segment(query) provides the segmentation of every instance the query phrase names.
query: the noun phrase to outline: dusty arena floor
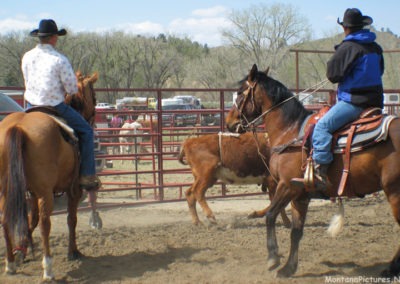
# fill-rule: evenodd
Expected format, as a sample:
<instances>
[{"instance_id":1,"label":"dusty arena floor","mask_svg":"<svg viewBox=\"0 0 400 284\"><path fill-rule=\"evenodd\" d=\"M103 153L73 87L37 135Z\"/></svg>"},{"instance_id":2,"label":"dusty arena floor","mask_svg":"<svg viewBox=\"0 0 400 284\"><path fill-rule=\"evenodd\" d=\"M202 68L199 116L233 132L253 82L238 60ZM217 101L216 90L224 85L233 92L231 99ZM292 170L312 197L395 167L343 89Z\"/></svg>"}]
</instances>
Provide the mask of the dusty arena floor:
<instances>
[{"instance_id":1,"label":"dusty arena floor","mask_svg":"<svg viewBox=\"0 0 400 284\"><path fill-rule=\"evenodd\" d=\"M312 201L303 238L300 246L299 265L296 275L289 279L275 279L275 271L268 271L266 264L266 238L265 219L247 219L246 215L254 210L263 208L266 204L265 196L218 200L213 200L209 202L219 222L217 226L207 227L193 227L185 202L108 209L99 211L103 221L103 228L99 230L91 229L88 224L89 212L79 212L77 233L78 237L78 247L86 257L79 261L67 261L67 234L66 215L57 215L52 217L51 245L54 258L55 283L234 283L346 283L359 279L367 281L377 277L393 256L399 242L399 229L392 216L384 196L345 201L346 224L344 230L338 237L333 239L325 233L331 218L336 211L337 206L329 202ZM40 283L42 275L39 230L34 232L34 241L38 249L34 258L30 255L14 276L0 275L0 283ZM290 242L290 231L284 227L278 218L277 232L283 264L286 260ZM5 255L4 240L0 240L0 254ZM4 272L4 261L0 262L0 270Z\"/></svg>"}]
</instances>

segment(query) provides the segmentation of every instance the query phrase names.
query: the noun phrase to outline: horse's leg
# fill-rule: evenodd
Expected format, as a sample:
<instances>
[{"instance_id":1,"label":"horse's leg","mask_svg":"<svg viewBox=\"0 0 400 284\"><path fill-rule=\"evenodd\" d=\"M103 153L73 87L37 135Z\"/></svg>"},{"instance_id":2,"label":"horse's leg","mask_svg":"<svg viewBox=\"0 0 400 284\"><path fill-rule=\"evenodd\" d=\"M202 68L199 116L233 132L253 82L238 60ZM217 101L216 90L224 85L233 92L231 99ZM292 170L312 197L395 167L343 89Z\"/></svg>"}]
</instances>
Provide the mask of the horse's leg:
<instances>
[{"instance_id":1,"label":"horse's leg","mask_svg":"<svg viewBox=\"0 0 400 284\"><path fill-rule=\"evenodd\" d=\"M16 272L16 266L15 257L13 251L13 242L11 237L9 233L8 226L7 224L3 224L3 232L6 245L6 252L5 269L5 273L8 274L15 274Z\"/></svg>"},{"instance_id":2,"label":"horse's leg","mask_svg":"<svg viewBox=\"0 0 400 284\"><path fill-rule=\"evenodd\" d=\"M296 200L292 201L292 219L293 223L291 233L291 244L289 257L284 267L280 269L277 273L277 277L290 277L296 272L298 264L298 254L299 244L303 234L304 225L310 199L308 198L302 198L304 199Z\"/></svg>"},{"instance_id":3,"label":"horse's leg","mask_svg":"<svg viewBox=\"0 0 400 284\"><path fill-rule=\"evenodd\" d=\"M267 207L261 210L258 210L254 211L247 216L247 217L251 219L254 218L260 218L264 217L268 210L269 210L269 206L267 206ZM268 188L267 184L264 181L261 186L261 188L263 192L267 192L267 189L269 195L270 201L272 200L272 196L273 196Z\"/></svg>"},{"instance_id":4,"label":"horse's leg","mask_svg":"<svg viewBox=\"0 0 400 284\"><path fill-rule=\"evenodd\" d=\"M283 222L283 224L285 228L291 228L291 222L286 213L285 209L283 209L280 214Z\"/></svg>"},{"instance_id":5,"label":"horse's leg","mask_svg":"<svg viewBox=\"0 0 400 284\"><path fill-rule=\"evenodd\" d=\"M267 243L267 248L268 254L267 265L270 271L279 266L280 262L278 251L278 245L276 235L276 219L279 213L286 208L291 199L289 195L288 196L289 190L282 180L278 185L276 193L273 198L266 214Z\"/></svg>"},{"instance_id":6,"label":"horse's leg","mask_svg":"<svg viewBox=\"0 0 400 284\"><path fill-rule=\"evenodd\" d=\"M69 231L69 236L68 255L68 259L71 260L79 259L82 255L79 251L77 247L76 240L76 236L77 214L77 209L81 198L82 192L83 191L73 191L76 192L80 192L79 196L73 196L73 197L68 194L68 213L67 220Z\"/></svg>"},{"instance_id":7,"label":"horse's leg","mask_svg":"<svg viewBox=\"0 0 400 284\"><path fill-rule=\"evenodd\" d=\"M262 186L266 188L268 184L268 188L263 189L264 192L268 190L269 201L273 199L275 194L275 190L276 190L274 186L275 185L275 181L271 179L273 178L271 177L268 178L268 183L264 182ZM281 216L283 224L286 228L290 228L292 225L292 224L289 219L290 218L286 215L286 211L284 207L281 212ZM264 210L268 210L268 206L267 208ZM266 213L265 211L264 216Z\"/></svg>"},{"instance_id":8,"label":"horse's leg","mask_svg":"<svg viewBox=\"0 0 400 284\"><path fill-rule=\"evenodd\" d=\"M43 275L43 280L50 280L54 279L54 276L52 266L53 262L50 250L49 239L51 226L51 222L50 218L53 208L53 201L52 190L48 197L39 198L38 203L39 212L40 228L42 240L43 254L42 266L44 270Z\"/></svg>"},{"instance_id":9,"label":"horse's leg","mask_svg":"<svg viewBox=\"0 0 400 284\"><path fill-rule=\"evenodd\" d=\"M400 247L399 247L395 255L391 261L389 267L380 274L384 277L392 278L394 277L398 277L400 274ZM400 198L399 194L395 192L394 194L387 194L388 200L390 204L392 211L396 221L400 226Z\"/></svg>"},{"instance_id":10,"label":"horse's leg","mask_svg":"<svg viewBox=\"0 0 400 284\"><path fill-rule=\"evenodd\" d=\"M264 217L269 209L269 206L267 206L267 207L261 210L257 210L248 215L248 218L260 218ZM286 228L290 228L291 226L291 222L286 213L285 209L282 209L282 210L280 213L283 223ZM268 189L268 193L270 201L273 199L274 194L272 190L270 189ZM266 192L266 185L264 184L262 184L262 191L265 192ZM264 189L265 186L265 191Z\"/></svg>"}]
</instances>

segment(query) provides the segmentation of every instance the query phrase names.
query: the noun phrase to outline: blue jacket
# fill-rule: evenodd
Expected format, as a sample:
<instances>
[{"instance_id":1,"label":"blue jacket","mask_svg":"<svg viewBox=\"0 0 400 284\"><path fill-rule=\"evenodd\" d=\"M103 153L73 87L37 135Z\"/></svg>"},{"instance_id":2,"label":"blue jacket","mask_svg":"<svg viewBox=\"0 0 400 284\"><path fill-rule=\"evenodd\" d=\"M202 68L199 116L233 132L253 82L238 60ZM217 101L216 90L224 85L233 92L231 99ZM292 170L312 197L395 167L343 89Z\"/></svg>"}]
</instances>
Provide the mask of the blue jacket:
<instances>
[{"instance_id":1,"label":"blue jacket","mask_svg":"<svg viewBox=\"0 0 400 284\"><path fill-rule=\"evenodd\" d=\"M335 53L327 63L327 78L333 83L338 83L338 101L342 100L363 107L378 107L383 108L383 92L382 77L384 70L384 62L382 49L375 41L376 37L375 33L371 32L367 29L363 29L347 35L340 45L335 46Z\"/></svg>"}]
</instances>

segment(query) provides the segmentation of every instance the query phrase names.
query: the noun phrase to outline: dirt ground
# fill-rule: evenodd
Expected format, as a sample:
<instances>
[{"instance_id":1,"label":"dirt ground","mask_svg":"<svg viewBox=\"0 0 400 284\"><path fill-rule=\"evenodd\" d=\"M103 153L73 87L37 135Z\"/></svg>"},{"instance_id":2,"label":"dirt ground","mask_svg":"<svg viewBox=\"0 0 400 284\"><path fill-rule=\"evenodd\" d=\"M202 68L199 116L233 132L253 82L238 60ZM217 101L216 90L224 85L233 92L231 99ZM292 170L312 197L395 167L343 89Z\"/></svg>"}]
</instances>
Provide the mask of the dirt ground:
<instances>
[{"instance_id":1,"label":"dirt ground","mask_svg":"<svg viewBox=\"0 0 400 284\"><path fill-rule=\"evenodd\" d=\"M54 258L55 283L268 283L347 283L360 280L354 283L371 283L385 267L397 248L399 231L384 196L375 197L369 196L365 198L345 201L345 217L346 222L344 230L338 237L332 238L326 234L326 229L338 206L329 202L313 201L308 216L299 252L299 266L296 274L290 279L275 279L275 271L268 271L266 264L266 238L265 219L246 219L247 214L256 209L263 208L267 203L264 196L214 200L208 201L218 220L218 226L193 227L186 202L180 202L100 210L104 228L100 230L91 229L88 224L89 212L79 212L77 232L79 248L86 257L78 261L67 261L67 227L65 214L53 216L52 221L51 245ZM18 270L16 275L0 275L0 283L40 283L42 278L41 257L39 229L34 234L34 241L37 248L35 256L29 255L26 262ZM277 232L283 264L286 261L290 242L290 231L283 226L279 218ZM5 255L3 238L0 242L0 254ZM0 270L4 272L4 261L0 261Z\"/></svg>"}]
</instances>

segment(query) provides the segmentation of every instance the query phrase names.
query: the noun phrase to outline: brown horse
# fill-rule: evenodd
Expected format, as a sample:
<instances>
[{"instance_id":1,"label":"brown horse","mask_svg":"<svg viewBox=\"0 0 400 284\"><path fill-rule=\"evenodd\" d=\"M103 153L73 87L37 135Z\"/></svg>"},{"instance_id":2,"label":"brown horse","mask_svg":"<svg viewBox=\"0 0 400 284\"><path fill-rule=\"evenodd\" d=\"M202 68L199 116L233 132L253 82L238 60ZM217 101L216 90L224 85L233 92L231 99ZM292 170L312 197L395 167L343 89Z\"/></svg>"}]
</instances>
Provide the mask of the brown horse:
<instances>
[{"instance_id":1,"label":"brown horse","mask_svg":"<svg viewBox=\"0 0 400 284\"><path fill-rule=\"evenodd\" d=\"M271 203L266 219L267 233L268 265L271 270L279 266L278 244L276 239L275 224L278 213L291 202L292 208L292 225L290 254L286 263L276 274L281 277L289 277L296 272L298 264L298 250L303 231L311 195L305 188L291 186L291 178L303 178L302 167L306 154L301 146L296 146L299 132L303 122L310 113L303 106L284 85L268 76L266 72L259 72L255 64L248 75L243 81L238 93L236 104L230 111L226 120L228 129L232 131L243 131L245 122L248 126L262 119L266 130L269 135L271 151L270 164L271 174L279 180L274 198ZM387 139L361 151L352 153L350 168L350 174L344 194L359 197L383 190L387 197L396 221L400 225L400 119L394 119L390 125ZM321 193L327 197L337 197L339 184L342 174L344 158L341 154L336 154L328 172L332 186ZM388 268L382 272L382 276L389 277L398 276L400 271L400 249L398 249Z\"/></svg>"},{"instance_id":2,"label":"brown horse","mask_svg":"<svg viewBox=\"0 0 400 284\"><path fill-rule=\"evenodd\" d=\"M264 192L268 190L270 200L272 200L276 186L275 182L268 172L267 167L269 160L269 145L266 133L252 133L248 132L238 136L228 135L223 133L217 134L211 134L188 138L182 144L178 158L179 162L190 166L194 179L192 186L186 192L186 197L192 218L193 224L197 225L201 223L198 216L196 208L196 202L198 202L206 215L209 222L213 224L216 223L215 217L208 205L205 196L207 189L211 187L219 180L226 184L261 184ZM252 218L263 218L269 207L253 212L247 217ZM282 209L281 216L285 227L290 227L290 221L286 214L285 209Z\"/></svg>"},{"instance_id":3,"label":"brown horse","mask_svg":"<svg viewBox=\"0 0 400 284\"><path fill-rule=\"evenodd\" d=\"M76 244L77 208L83 192L78 185L79 163L76 146L66 140L63 136L58 123L48 115L42 112L33 112L25 113L21 112L8 115L0 124L0 201L1 219L7 249L5 271L11 274L16 273L16 267L14 251L17 243L21 244L25 250L28 243L32 246L32 232L39 223L42 241L44 278L46 280L54 278L52 267L52 258L49 243L49 239L51 223L50 216L53 210L54 200L54 193L66 192L68 199L68 216L69 238L68 255L69 259L78 259L81 255ZM96 101L93 86L98 77L96 73L89 77L85 77L77 73L79 92L70 104L77 108L87 121L92 122L94 118Z\"/></svg>"}]
</instances>

